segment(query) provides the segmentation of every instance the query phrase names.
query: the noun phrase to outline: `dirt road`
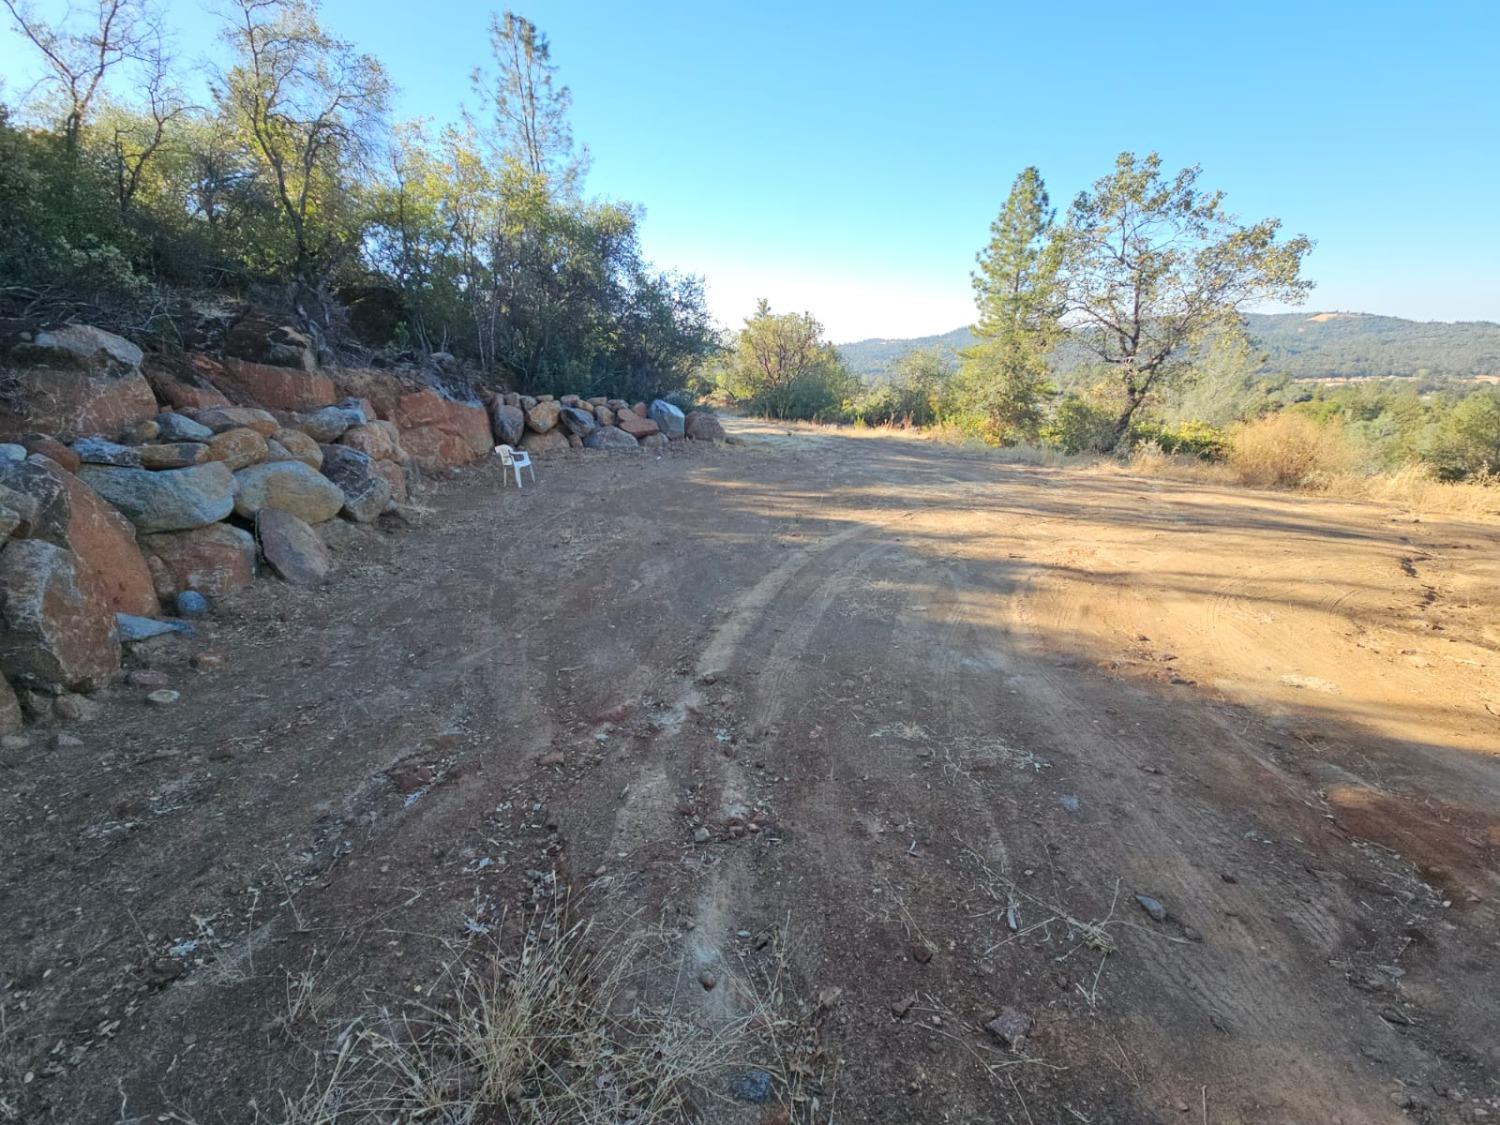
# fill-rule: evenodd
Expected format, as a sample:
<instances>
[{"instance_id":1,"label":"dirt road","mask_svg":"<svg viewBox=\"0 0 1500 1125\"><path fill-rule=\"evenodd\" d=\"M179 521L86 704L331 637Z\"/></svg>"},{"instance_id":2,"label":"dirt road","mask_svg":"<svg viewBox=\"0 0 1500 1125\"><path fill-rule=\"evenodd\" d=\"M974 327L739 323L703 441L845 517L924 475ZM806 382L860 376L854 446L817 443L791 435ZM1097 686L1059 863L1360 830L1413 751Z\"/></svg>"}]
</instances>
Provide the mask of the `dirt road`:
<instances>
[{"instance_id":1,"label":"dirt road","mask_svg":"<svg viewBox=\"0 0 1500 1125\"><path fill-rule=\"evenodd\" d=\"M1363 1122L1500 1120L1500 527L1310 498L999 464L983 456L899 439L781 431L738 422L746 444L657 457L589 457L542 464L535 489L503 491L494 465L431 488L419 527L349 536L336 583L316 593L261 582L193 640L145 654L184 694L175 709L153 711L123 687L75 747L4 760L0 1093L10 1121L285 1120L278 1097L326 1073L338 1028L416 1003L441 1004L443 966L565 885L575 909L638 941L629 1002L670 1006L709 1036L771 988L798 1034L767 1067L773 1092L763 1103L711 1084L697 1105L710 1121ZM187 660L210 649L223 665L194 672Z\"/></svg>"}]
</instances>

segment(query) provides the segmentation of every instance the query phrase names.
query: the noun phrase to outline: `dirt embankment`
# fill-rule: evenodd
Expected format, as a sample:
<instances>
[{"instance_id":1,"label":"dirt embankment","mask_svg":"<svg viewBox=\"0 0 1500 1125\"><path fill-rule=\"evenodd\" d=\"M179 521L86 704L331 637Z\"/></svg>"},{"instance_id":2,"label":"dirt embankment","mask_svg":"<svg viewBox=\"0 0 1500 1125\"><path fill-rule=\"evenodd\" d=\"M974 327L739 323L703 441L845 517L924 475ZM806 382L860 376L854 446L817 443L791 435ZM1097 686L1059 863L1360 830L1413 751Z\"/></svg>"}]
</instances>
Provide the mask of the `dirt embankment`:
<instances>
[{"instance_id":1,"label":"dirt embankment","mask_svg":"<svg viewBox=\"0 0 1500 1125\"><path fill-rule=\"evenodd\" d=\"M150 655L183 687L182 702L165 712L117 698L72 748L3 762L3 1104L13 1120L284 1120L277 1094L327 1080L341 1028L447 998L458 951L492 942L559 886L631 955L628 1003L670 1012L704 1037L773 1001L787 1039L705 1081L698 1109L722 1121L965 1121L1460 1122L1500 1119L1500 655L1500 536L1496 526L1264 493L1001 465L927 444L747 429L750 445L543 465L536 488L503 492L495 465L433 487L428 520L394 544L379 531L351 531L339 580L324 592L256 585L200 638ZM224 661L197 673L186 662L205 647Z\"/></svg>"}]
</instances>

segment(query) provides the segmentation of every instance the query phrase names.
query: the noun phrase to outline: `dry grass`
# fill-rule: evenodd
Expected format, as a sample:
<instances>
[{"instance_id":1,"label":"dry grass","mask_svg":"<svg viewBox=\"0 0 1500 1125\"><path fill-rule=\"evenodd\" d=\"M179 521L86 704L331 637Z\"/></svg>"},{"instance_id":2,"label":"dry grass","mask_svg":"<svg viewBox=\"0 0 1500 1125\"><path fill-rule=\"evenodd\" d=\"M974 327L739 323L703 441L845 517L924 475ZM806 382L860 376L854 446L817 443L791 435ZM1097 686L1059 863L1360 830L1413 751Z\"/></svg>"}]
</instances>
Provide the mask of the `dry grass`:
<instances>
[{"instance_id":1,"label":"dry grass","mask_svg":"<svg viewBox=\"0 0 1500 1125\"><path fill-rule=\"evenodd\" d=\"M1256 487L1317 488L1336 478L1350 475L1354 467L1354 455L1338 427L1319 424L1303 415L1282 412L1237 426L1232 432L1228 462L1242 483Z\"/></svg>"},{"instance_id":2,"label":"dry grass","mask_svg":"<svg viewBox=\"0 0 1500 1125\"><path fill-rule=\"evenodd\" d=\"M735 1072L756 1066L772 1077L773 1101L785 1107L785 1121L799 1120L806 1073L799 1068L801 1027L782 1012L780 970L757 986L723 973L717 987L735 995L737 1015L707 1019L702 1011L655 1008L638 998L635 977L651 967L643 938L598 932L590 921L564 925L561 903L532 918L514 954L492 948L479 955L457 949L442 980L427 992L446 999L399 1014L388 1011L345 1028L325 1057L321 1079L258 1120L267 1125L338 1125L355 1122L525 1123L529 1125L647 1125L696 1117L711 1100L727 1098L726 1081Z\"/></svg>"}]
</instances>

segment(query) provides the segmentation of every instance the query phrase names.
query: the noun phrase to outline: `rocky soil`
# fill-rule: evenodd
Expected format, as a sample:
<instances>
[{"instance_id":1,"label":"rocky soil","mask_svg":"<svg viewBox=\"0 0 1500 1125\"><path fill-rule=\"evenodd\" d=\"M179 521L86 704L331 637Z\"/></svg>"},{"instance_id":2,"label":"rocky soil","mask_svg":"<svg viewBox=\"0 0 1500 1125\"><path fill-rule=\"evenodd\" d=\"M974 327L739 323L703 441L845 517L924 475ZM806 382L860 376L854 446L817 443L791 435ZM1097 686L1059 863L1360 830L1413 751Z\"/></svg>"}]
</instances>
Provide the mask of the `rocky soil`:
<instances>
[{"instance_id":1,"label":"rocky soil","mask_svg":"<svg viewBox=\"0 0 1500 1125\"><path fill-rule=\"evenodd\" d=\"M0 756L0 1121L292 1121L283 1098L333 1088L358 1030L449 1001L453 966L490 953L532 910L560 901L632 964L628 1004L671 1010L705 1037L770 1004L787 1030L776 1051L731 1060L690 1096L697 1117L723 1122L1462 1122L1500 1120L1500 526L1289 496L998 464L981 456L890 438L783 432L732 421L746 444L673 443L639 456L554 459L518 492L491 458L441 480L419 480L401 519L320 524L334 576L321 587L262 581L222 593L194 629L127 645L126 668L58 728Z\"/></svg>"}]
</instances>

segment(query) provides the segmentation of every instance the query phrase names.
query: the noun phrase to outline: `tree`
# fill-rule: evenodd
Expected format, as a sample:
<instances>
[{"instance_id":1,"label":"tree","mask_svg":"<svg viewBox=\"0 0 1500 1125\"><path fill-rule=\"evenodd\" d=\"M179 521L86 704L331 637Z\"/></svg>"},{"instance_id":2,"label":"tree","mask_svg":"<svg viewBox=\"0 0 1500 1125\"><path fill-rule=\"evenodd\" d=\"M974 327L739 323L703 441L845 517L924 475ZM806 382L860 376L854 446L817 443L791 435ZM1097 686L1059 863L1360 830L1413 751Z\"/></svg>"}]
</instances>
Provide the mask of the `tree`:
<instances>
[{"instance_id":1,"label":"tree","mask_svg":"<svg viewBox=\"0 0 1500 1125\"><path fill-rule=\"evenodd\" d=\"M775 418L811 419L838 409L855 388L833 345L824 339L822 325L809 313L772 314L768 301L762 299L739 333L722 375L722 389L732 398L745 404L750 410Z\"/></svg>"},{"instance_id":2,"label":"tree","mask_svg":"<svg viewBox=\"0 0 1500 1125\"><path fill-rule=\"evenodd\" d=\"M1157 153L1141 158L1127 152L1118 156L1115 171L1076 197L1058 234L1060 313L1078 341L1113 371L1123 393L1123 405L1113 427L1109 448L1116 446L1129 430L1133 416L1155 389L1176 379L1190 368L1193 348L1218 329L1238 323L1247 305L1260 301L1300 302L1313 286L1300 276L1301 262L1313 246L1305 236L1279 241L1280 220L1266 219L1246 227L1224 210L1223 192L1200 190L1196 165L1164 178Z\"/></svg>"},{"instance_id":3,"label":"tree","mask_svg":"<svg viewBox=\"0 0 1500 1125\"><path fill-rule=\"evenodd\" d=\"M1012 436L1033 437L1040 421L1040 402L1047 385L1047 356L1060 337L1056 277L1061 243L1048 237L1054 216L1042 178L1036 168L1028 167L1016 178L1002 211L992 224L990 244L977 258L979 268L972 278L980 317L971 330L979 342L961 351L961 364L955 390L961 410L982 416L985 434L998 442Z\"/></svg>"},{"instance_id":4,"label":"tree","mask_svg":"<svg viewBox=\"0 0 1500 1125\"><path fill-rule=\"evenodd\" d=\"M0 0L11 14L20 33L40 51L47 67L49 81L60 91L64 113L63 130L67 151L76 153L82 128L110 70L138 56L154 31L154 18L139 0L97 0L93 17L82 30L66 26L71 8L62 20L52 24L41 18L25 0Z\"/></svg>"},{"instance_id":5,"label":"tree","mask_svg":"<svg viewBox=\"0 0 1500 1125\"><path fill-rule=\"evenodd\" d=\"M358 247L364 221L350 204L350 188L367 165L380 136L391 87L377 60L328 35L318 23L314 7L305 0L234 0L225 37L237 57L232 68L219 76L214 93L227 124L241 135L269 181L291 240L284 266L297 284L319 292L343 257Z\"/></svg>"},{"instance_id":6,"label":"tree","mask_svg":"<svg viewBox=\"0 0 1500 1125\"><path fill-rule=\"evenodd\" d=\"M549 40L531 21L508 10L500 16L492 15L490 25L491 55L498 74L492 77L476 67L472 80L476 90L493 108L497 148L532 173L558 179L564 187L571 188L581 176L583 161L574 159L572 131L567 116L572 97L568 87L554 85L555 65L551 61Z\"/></svg>"}]
</instances>

